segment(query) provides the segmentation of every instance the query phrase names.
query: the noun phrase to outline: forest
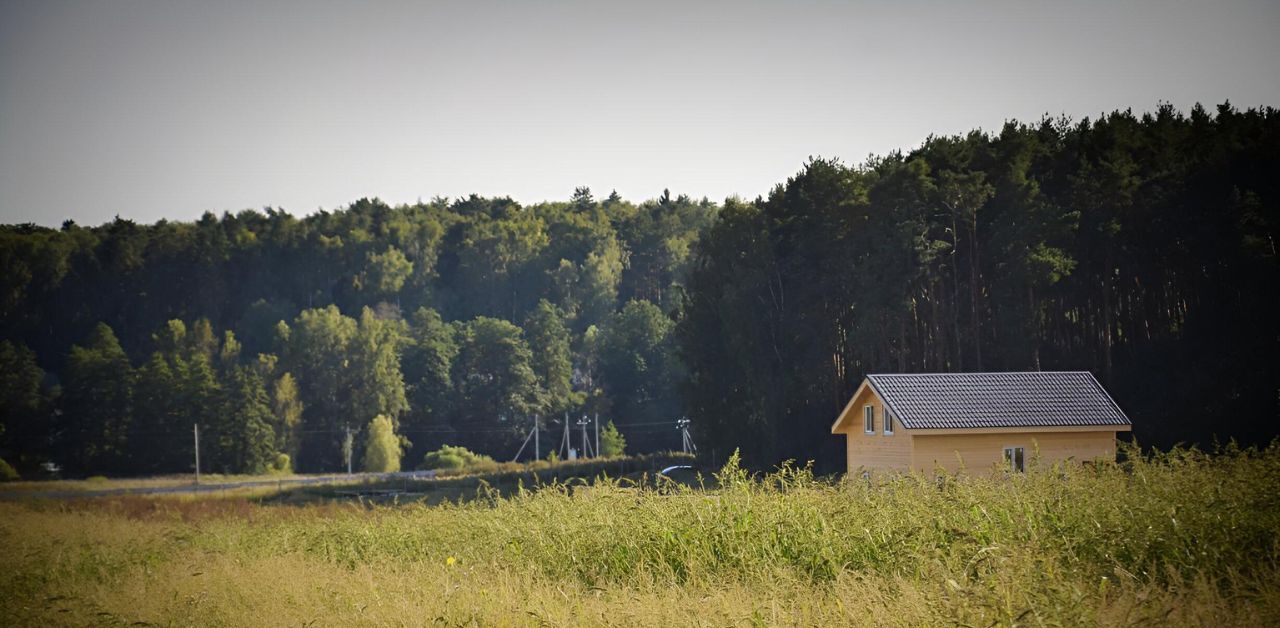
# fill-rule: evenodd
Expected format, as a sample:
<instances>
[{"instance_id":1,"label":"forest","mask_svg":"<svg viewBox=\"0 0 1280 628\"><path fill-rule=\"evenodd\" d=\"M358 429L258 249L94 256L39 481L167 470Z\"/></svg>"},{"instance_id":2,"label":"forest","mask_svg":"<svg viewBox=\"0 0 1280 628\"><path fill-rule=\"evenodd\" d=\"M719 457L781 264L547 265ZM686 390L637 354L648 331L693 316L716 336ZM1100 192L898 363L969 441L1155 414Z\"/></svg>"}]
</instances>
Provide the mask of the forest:
<instances>
[{"instance_id":1,"label":"forest","mask_svg":"<svg viewBox=\"0 0 1280 628\"><path fill-rule=\"evenodd\" d=\"M1280 401L1277 231L1280 224L1280 111L1222 106L1183 113L1166 104L1144 115L1123 110L1080 121L1055 118L927 139L916 149L875 156L856 166L816 157L764 196L713 201L668 193L639 204L579 188L569 200L531 204L476 196L392 206L372 198L298 218L275 207L144 225L121 218L92 228L65 221L59 230L29 224L0 226L0 456L26 475L52 461L70 475L183 473L192 470L192 425L200 424L202 466L223 472L252 473L285 466L306 472L339 470L348 429L365 437L375 420L390 421L411 466L444 443L509 460L538 415L545 439L558 437L565 416L596 415L613 422L634 453L680 447L676 419L688 417L701 455L716 464L738 449L745 464L760 469L788 459L817 461L818 471L838 470L843 445L828 425L867 372L1091 370L1135 423L1133 435L1141 445L1265 443L1276 435Z\"/></svg>"}]
</instances>

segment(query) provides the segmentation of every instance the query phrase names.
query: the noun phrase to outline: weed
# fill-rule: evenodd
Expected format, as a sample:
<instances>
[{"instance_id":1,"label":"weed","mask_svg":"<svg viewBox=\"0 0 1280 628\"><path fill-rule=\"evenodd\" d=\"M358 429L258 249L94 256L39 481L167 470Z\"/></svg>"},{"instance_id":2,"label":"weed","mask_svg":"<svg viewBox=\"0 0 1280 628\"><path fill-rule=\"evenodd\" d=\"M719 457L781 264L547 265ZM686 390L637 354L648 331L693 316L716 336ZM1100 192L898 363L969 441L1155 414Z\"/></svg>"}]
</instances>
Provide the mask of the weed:
<instances>
[{"instance_id":1,"label":"weed","mask_svg":"<svg viewBox=\"0 0 1280 628\"><path fill-rule=\"evenodd\" d=\"M773 473L753 477L732 463L719 471L711 488L636 480L526 482L517 476L510 492L482 491L481 498L429 506L286 505L242 499L151 500L135 497L60 504L0 503L0 613L18 623L92 623L105 614L122 622L236 625L259 623L424 623L434 618L445 624L677 624L916 625L1130 624L1277 625L1280 616L1280 445L1261 450L1228 449L1213 455L1187 450L1148 456L1129 451L1124 465L1034 467L1027 474L935 478L922 475L840 482L814 478L809 468L786 465Z\"/></svg>"}]
</instances>

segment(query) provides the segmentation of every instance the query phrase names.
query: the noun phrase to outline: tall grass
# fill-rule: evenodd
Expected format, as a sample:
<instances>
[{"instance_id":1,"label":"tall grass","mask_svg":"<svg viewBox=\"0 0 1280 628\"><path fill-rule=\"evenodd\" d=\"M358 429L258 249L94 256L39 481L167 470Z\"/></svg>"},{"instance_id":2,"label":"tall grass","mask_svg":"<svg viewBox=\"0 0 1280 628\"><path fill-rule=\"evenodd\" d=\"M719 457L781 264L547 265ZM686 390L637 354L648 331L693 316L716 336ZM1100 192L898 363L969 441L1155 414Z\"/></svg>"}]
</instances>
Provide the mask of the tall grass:
<instances>
[{"instance_id":1,"label":"tall grass","mask_svg":"<svg viewBox=\"0 0 1280 628\"><path fill-rule=\"evenodd\" d=\"M84 504L2 504L0 512L0 611L24 620L108 618L112 621L245 624L260 616L284 623L320 618L323 623L530 623L890 624L1051 625L1162 623L1259 625L1280 623L1280 446L1259 451L1231 449L1212 455L1182 450L1146 458L1131 454L1124 465L1037 467L1024 474L935 478L922 475L835 483L816 479L804 468L787 467L766 476L750 476L730 463L701 489L659 482L555 483L505 497L483 492L473 501L428 507L270 506L235 500L174 502L143 508L141 498Z\"/></svg>"}]
</instances>

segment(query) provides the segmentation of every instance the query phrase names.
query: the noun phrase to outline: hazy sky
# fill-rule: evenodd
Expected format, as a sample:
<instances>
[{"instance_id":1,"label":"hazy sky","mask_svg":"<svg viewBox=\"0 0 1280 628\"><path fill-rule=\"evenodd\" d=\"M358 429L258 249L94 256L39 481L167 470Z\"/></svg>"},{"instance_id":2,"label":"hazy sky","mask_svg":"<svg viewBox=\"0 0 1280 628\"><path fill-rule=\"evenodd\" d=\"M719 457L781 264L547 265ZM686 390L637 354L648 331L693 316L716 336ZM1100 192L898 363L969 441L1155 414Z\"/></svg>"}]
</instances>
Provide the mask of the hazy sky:
<instances>
[{"instance_id":1,"label":"hazy sky","mask_svg":"<svg viewBox=\"0 0 1280 628\"><path fill-rule=\"evenodd\" d=\"M472 193L511 196L523 203L568 198L575 186L588 185L601 197L612 189L637 202L670 190L720 200L731 193L754 198L797 171L809 155L834 156L856 164L870 154L918 146L928 134L998 128L1007 117L1033 121L1046 113L1081 118L1121 107L1145 112L1165 100L1186 111L1196 102L1280 106L1280 2L1004 2L693 3L407 2L187 2L0 0L0 222L100 224L117 214L137 220L194 219L204 212L275 206L299 215L374 195L393 203Z\"/></svg>"}]
</instances>

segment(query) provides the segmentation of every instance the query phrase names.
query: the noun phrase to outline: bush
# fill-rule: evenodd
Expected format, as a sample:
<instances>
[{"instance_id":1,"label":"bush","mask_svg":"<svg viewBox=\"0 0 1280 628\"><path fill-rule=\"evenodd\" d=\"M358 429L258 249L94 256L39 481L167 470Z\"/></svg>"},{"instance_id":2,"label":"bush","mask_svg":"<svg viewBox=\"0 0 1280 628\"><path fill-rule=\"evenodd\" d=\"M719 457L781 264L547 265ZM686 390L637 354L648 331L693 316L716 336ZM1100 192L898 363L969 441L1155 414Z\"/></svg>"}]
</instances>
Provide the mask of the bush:
<instances>
[{"instance_id":1,"label":"bush","mask_svg":"<svg viewBox=\"0 0 1280 628\"><path fill-rule=\"evenodd\" d=\"M402 451L400 439L394 432L394 427L390 419L384 415L378 415L369 423L367 438L362 467L365 472L389 473L400 471Z\"/></svg>"},{"instance_id":2,"label":"bush","mask_svg":"<svg viewBox=\"0 0 1280 628\"><path fill-rule=\"evenodd\" d=\"M496 462L490 457L472 452L464 447L457 446L443 445L439 450L427 453L419 467L420 469L433 470L454 470L491 468L496 467Z\"/></svg>"},{"instance_id":3,"label":"bush","mask_svg":"<svg viewBox=\"0 0 1280 628\"><path fill-rule=\"evenodd\" d=\"M605 457L613 457L625 455L626 442L625 438L616 427L611 419L600 433L600 443L601 455Z\"/></svg>"},{"instance_id":4,"label":"bush","mask_svg":"<svg viewBox=\"0 0 1280 628\"><path fill-rule=\"evenodd\" d=\"M277 453L269 468L269 472L273 474L287 475L292 473L292 464L290 456L287 453Z\"/></svg>"},{"instance_id":5,"label":"bush","mask_svg":"<svg viewBox=\"0 0 1280 628\"><path fill-rule=\"evenodd\" d=\"M1 458L0 459L0 481L13 481L21 478L15 469L11 465Z\"/></svg>"}]
</instances>

